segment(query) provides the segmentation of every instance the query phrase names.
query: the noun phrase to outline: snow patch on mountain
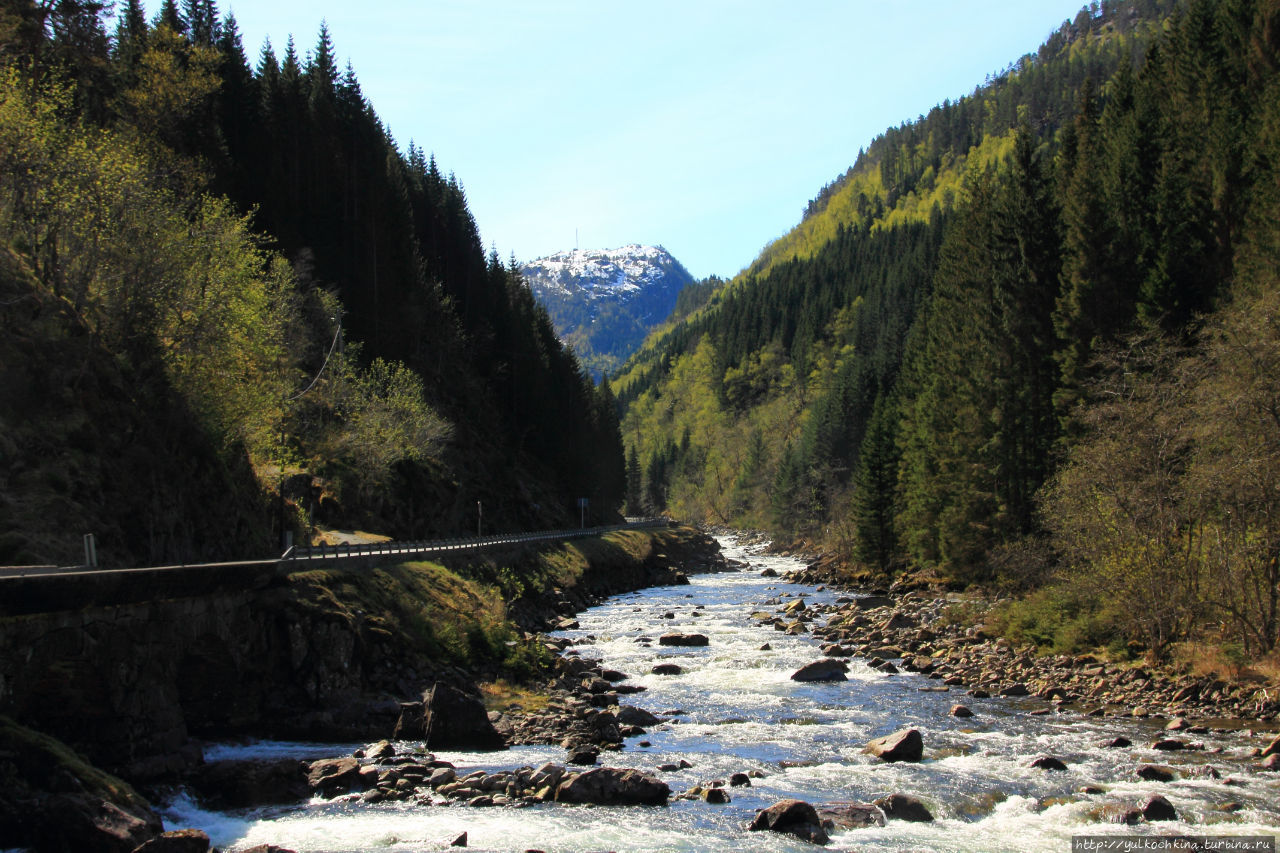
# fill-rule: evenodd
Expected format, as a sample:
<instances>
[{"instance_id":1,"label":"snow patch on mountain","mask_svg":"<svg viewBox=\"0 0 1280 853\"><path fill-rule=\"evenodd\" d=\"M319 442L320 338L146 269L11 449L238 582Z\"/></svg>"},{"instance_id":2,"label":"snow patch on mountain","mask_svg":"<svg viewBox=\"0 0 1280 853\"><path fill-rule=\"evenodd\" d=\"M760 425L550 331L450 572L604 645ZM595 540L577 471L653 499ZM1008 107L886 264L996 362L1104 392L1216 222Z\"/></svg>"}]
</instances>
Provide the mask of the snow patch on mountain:
<instances>
[{"instance_id":1,"label":"snow patch on mountain","mask_svg":"<svg viewBox=\"0 0 1280 853\"><path fill-rule=\"evenodd\" d=\"M583 362L599 375L619 365L643 340L649 329L664 321L674 307L678 292L694 279L664 247L632 244L613 249L563 251L524 264L520 269L525 280L551 317L558 335L574 348Z\"/></svg>"},{"instance_id":2,"label":"snow patch on mountain","mask_svg":"<svg viewBox=\"0 0 1280 853\"><path fill-rule=\"evenodd\" d=\"M616 299L625 294L634 294L653 286L663 284L664 279L676 272L678 278L692 278L664 248L631 244L616 249L563 251L525 264L521 271L535 292L568 296L578 293L585 294L590 299L603 298Z\"/></svg>"}]
</instances>

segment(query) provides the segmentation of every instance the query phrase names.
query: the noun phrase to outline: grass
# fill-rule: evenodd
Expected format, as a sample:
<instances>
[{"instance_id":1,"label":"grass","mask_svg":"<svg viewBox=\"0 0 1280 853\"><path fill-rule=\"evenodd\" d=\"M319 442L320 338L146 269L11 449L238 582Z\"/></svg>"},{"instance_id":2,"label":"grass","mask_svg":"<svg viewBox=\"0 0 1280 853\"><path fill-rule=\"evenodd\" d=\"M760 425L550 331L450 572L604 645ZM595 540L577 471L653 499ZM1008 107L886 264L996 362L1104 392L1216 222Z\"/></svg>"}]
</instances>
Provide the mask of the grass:
<instances>
[{"instance_id":1,"label":"grass","mask_svg":"<svg viewBox=\"0 0 1280 853\"><path fill-rule=\"evenodd\" d=\"M507 617L507 603L526 594L535 594L555 588L572 589L588 571L625 571L668 549L677 550L690 531L664 529L617 531L604 536L506 552L492 551L442 563L418 561L387 565L369 570L310 570L289 575L300 605L330 613L389 643L401 643L437 664L493 667L509 680L526 681L549 670L550 654L538 643L525 641Z\"/></svg>"}]
</instances>

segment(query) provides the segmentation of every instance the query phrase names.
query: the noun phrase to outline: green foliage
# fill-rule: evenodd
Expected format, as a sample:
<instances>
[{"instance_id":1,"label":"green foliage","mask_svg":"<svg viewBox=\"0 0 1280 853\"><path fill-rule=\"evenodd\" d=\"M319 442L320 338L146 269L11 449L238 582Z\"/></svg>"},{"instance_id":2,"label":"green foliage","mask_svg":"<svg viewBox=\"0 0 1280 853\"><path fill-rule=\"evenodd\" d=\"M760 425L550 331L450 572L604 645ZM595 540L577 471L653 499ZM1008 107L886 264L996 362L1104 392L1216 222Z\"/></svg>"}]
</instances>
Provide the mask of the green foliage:
<instances>
[{"instance_id":1,"label":"green foliage","mask_svg":"<svg viewBox=\"0 0 1280 853\"><path fill-rule=\"evenodd\" d=\"M122 8L113 45L104 34L102 4L17 1L0 13L0 228L47 293L61 301L103 348L174 395L160 406L195 416L228 467L243 467L246 454L267 489L287 488L276 513L258 520L264 529L305 513L331 525L358 523L407 538L472 529L476 500L485 503L490 528L562 525L577 517L576 498L590 497L594 522L614 519L625 489L622 450L612 392L596 388L555 334L516 270L485 256L460 183L411 144L403 156L365 99L353 72L339 73L331 36L324 26L304 62L291 42L281 62L267 46L257 71L249 67L233 17L220 22L210 0L167 5L150 25L136 2Z\"/></svg>"},{"instance_id":2,"label":"green foliage","mask_svg":"<svg viewBox=\"0 0 1280 853\"><path fill-rule=\"evenodd\" d=\"M1020 599L1009 599L994 607L986 618L986 627L1019 644L1030 643L1045 653L1062 654L1081 654L1111 645L1122 622L1117 605L1108 603L1069 583L1058 583L1040 589Z\"/></svg>"},{"instance_id":3,"label":"green foliage","mask_svg":"<svg viewBox=\"0 0 1280 853\"><path fill-rule=\"evenodd\" d=\"M646 473L651 504L699 519L763 526L847 553L869 566L935 568L954 582L980 581L1022 590L1043 582L1060 556L1087 599L1124 602L1102 622L1156 653L1210 619L1226 624L1255 652L1275 645L1275 537L1267 521L1271 436L1260 413L1267 408L1271 303L1280 259L1277 237L1277 11L1270 1L1133 2L1087 8L1041 47L962 99L885 133L811 203L799 226L764 249L750 270L717 290L703 307L654 334L616 379L626 441ZM1053 630L1029 627L1041 643L1078 644ZM1064 629L1091 643L1097 633L1087 618Z\"/></svg>"}]
</instances>

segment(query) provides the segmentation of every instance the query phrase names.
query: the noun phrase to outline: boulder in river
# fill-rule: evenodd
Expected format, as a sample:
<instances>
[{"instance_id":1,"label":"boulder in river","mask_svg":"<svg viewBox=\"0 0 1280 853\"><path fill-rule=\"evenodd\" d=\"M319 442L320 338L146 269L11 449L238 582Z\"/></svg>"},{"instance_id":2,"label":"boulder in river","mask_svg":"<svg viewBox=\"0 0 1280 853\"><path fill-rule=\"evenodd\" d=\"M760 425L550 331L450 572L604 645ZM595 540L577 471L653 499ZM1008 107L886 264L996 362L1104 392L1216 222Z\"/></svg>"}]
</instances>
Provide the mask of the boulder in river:
<instances>
[{"instance_id":1,"label":"boulder in river","mask_svg":"<svg viewBox=\"0 0 1280 853\"><path fill-rule=\"evenodd\" d=\"M1176 810L1164 796L1158 794L1149 797L1141 804L1140 808L1143 818L1148 821L1175 821L1179 818Z\"/></svg>"},{"instance_id":2,"label":"boulder in river","mask_svg":"<svg viewBox=\"0 0 1280 853\"><path fill-rule=\"evenodd\" d=\"M1044 770L1063 771L1067 770L1067 765L1061 760L1052 756L1042 756L1033 760L1030 764L1031 767Z\"/></svg>"},{"instance_id":3,"label":"boulder in river","mask_svg":"<svg viewBox=\"0 0 1280 853\"><path fill-rule=\"evenodd\" d=\"M974 712L966 706L962 704L957 704L952 706L950 711L950 715L959 718L969 718L974 716Z\"/></svg>"},{"instance_id":4,"label":"boulder in river","mask_svg":"<svg viewBox=\"0 0 1280 853\"><path fill-rule=\"evenodd\" d=\"M601 805L664 805L670 796L670 786L651 775L634 769L602 767L586 771L560 784L556 794L556 801L568 803L587 803Z\"/></svg>"},{"instance_id":5,"label":"boulder in river","mask_svg":"<svg viewBox=\"0 0 1280 853\"><path fill-rule=\"evenodd\" d=\"M809 842L824 845L828 843L830 839L822 825L822 821L815 808L809 803L795 799L784 799L758 812L752 822L747 828L751 831L769 831L790 834Z\"/></svg>"},{"instance_id":6,"label":"boulder in river","mask_svg":"<svg viewBox=\"0 0 1280 853\"><path fill-rule=\"evenodd\" d=\"M930 822L934 820L933 815L924 803L915 797L903 794L892 794L875 800L874 804L883 811L887 819L894 820L902 820L910 822Z\"/></svg>"},{"instance_id":7,"label":"boulder in river","mask_svg":"<svg viewBox=\"0 0 1280 853\"><path fill-rule=\"evenodd\" d=\"M310 763L308 770L307 781L312 790L324 797L330 797L349 792L361 784L360 764L358 760L352 757L324 759Z\"/></svg>"},{"instance_id":8,"label":"boulder in river","mask_svg":"<svg viewBox=\"0 0 1280 853\"><path fill-rule=\"evenodd\" d=\"M657 716L646 710L630 705L622 705L616 715L619 724L629 726L641 726L641 727L658 725L661 721Z\"/></svg>"},{"instance_id":9,"label":"boulder in river","mask_svg":"<svg viewBox=\"0 0 1280 853\"><path fill-rule=\"evenodd\" d=\"M694 633L683 633L674 632L665 634L659 636L659 645L666 646L709 646L709 639L706 635Z\"/></svg>"},{"instance_id":10,"label":"boulder in river","mask_svg":"<svg viewBox=\"0 0 1280 853\"><path fill-rule=\"evenodd\" d=\"M862 751L871 754L887 762L907 761L911 762L920 761L923 754L923 746L922 737L916 728L908 728L868 742Z\"/></svg>"},{"instance_id":11,"label":"boulder in river","mask_svg":"<svg viewBox=\"0 0 1280 853\"><path fill-rule=\"evenodd\" d=\"M1261 753L1261 757L1265 758L1276 754L1280 754L1280 735L1277 735Z\"/></svg>"},{"instance_id":12,"label":"boulder in river","mask_svg":"<svg viewBox=\"0 0 1280 853\"><path fill-rule=\"evenodd\" d=\"M1148 781L1169 782L1179 777L1177 773L1173 768L1164 765L1146 764L1141 764L1136 768L1135 773L1139 778Z\"/></svg>"},{"instance_id":13,"label":"boulder in river","mask_svg":"<svg viewBox=\"0 0 1280 853\"><path fill-rule=\"evenodd\" d=\"M863 803L837 802L817 806L817 812L825 828L842 830L855 829L885 825L885 816L877 805Z\"/></svg>"},{"instance_id":14,"label":"boulder in river","mask_svg":"<svg viewBox=\"0 0 1280 853\"><path fill-rule=\"evenodd\" d=\"M791 680L802 682L823 682L846 681L848 666L844 661L827 658L804 665L790 676Z\"/></svg>"},{"instance_id":15,"label":"boulder in river","mask_svg":"<svg viewBox=\"0 0 1280 853\"><path fill-rule=\"evenodd\" d=\"M421 739L430 748L473 750L497 750L506 748L505 740L494 727L483 705L478 698L444 683L436 683L423 697L421 702L401 703L401 714L392 737L397 740Z\"/></svg>"},{"instance_id":16,"label":"boulder in river","mask_svg":"<svg viewBox=\"0 0 1280 853\"><path fill-rule=\"evenodd\" d=\"M569 748L566 760L569 764L590 766L597 762L599 755L599 750L592 746L588 745L577 745Z\"/></svg>"},{"instance_id":17,"label":"boulder in river","mask_svg":"<svg viewBox=\"0 0 1280 853\"><path fill-rule=\"evenodd\" d=\"M677 664L671 663L662 663L654 666L652 670L652 674L663 675L678 675L683 672L683 668Z\"/></svg>"}]
</instances>

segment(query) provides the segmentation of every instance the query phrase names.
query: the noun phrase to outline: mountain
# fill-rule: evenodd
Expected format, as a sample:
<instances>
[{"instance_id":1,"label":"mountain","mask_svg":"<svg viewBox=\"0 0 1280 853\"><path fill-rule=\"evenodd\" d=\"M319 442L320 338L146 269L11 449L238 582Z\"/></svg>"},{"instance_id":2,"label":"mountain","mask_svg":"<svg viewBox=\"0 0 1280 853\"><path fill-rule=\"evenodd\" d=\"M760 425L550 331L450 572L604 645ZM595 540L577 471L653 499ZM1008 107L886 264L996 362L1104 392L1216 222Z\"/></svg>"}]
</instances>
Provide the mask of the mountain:
<instances>
[{"instance_id":1,"label":"mountain","mask_svg":"<svg viewBox=\"0 0 1280 853\"><path fill-rule=\"evenodd\" d=\"M679 292L695 280L665 248L631 244L616 249L564 251L526 263L519 270L540 303L545 306L561 339L572 346L583 364L597 377L611 373L638 347L650 330L667 318L675 306Z\"/></svg>"},{"instance_id":2,"label":"mountain","mask_svg":"<svg viewBox=\"0 0 1280 853\"><path fill-rule=\"evenodd\" d=\"M1280 299L1280 3L1275 0L1107 0L1087 6L1030 52L965 96L882 133L811 203L802 221L696 311L657 330L611 382L623 413L631 510L771 531L843 557L853 570L875 578L912 573L958 586L974 583L1048 591L1015 622L1059 652L1114 636L1160 656L1174 643L1217 632L1253 655L1277 647L1280 592L1274 558L1280 537L1280 442L1256 434L1280 395L1280 328L1274 306ZM1261 591L1247 603L1234 590L1247 587Z\"/></svg>"}]
</instances>

